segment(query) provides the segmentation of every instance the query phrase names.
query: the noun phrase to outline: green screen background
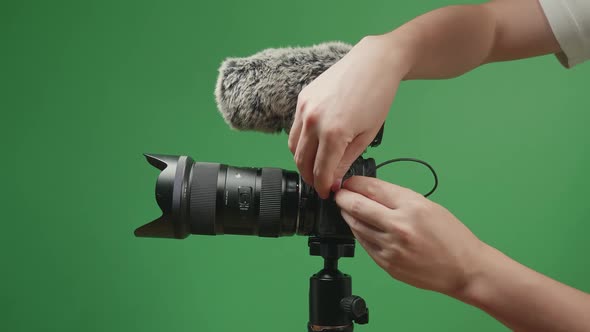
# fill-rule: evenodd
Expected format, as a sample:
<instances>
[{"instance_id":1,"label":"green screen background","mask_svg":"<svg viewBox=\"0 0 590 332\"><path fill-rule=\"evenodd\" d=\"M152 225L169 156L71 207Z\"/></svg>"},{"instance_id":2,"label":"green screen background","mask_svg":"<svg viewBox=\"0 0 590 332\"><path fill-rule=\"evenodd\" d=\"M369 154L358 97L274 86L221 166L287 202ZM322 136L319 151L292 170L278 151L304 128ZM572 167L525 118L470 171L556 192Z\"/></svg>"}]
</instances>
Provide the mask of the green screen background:
<instances>
[{"instance_id":1,"label":"green screen background","mask_svg":"<svg viewBox=\"0 0 590 332\"><path fill-rule=\"evenodd\" d=\"M0 331L306 331L308 278L321 267L321 258L308 256L306 237L272 239L232 236L193 236L183 241L133 238L133 229L160 215L153 194L157 170L146 164L143 152L192 155L196 160L243 166L295 168L287 144L287 136L231 131L216 110L213 93L218 66L226 56L246 56L268 47L305 46L330 40L354 43L365 35L386 32L422 13L450 3L446 1L63 1L1 1L0 5L0 109L2 230L0 234ZM588 90L589 64L565 70L552 55L520 61L488 65L454 80L403 82L387 121L383 144L366 154L378 160L405 156L422 158L432 163L440 174L440 188L432 199L446 206L482 239L524 264L569 285L590 292L590 231L588 125L590 119ZM357 331L502 331L506 328L478 310L444 296L410 287L388 277L359 246L355 258L341 260L341 269L353 276L354 293L365 296L371 311L371 324L357 327ZM384 169L379 177L423 192L430 186L431 176L419 165L401 164Z\"/></svg>"}]
</instances>

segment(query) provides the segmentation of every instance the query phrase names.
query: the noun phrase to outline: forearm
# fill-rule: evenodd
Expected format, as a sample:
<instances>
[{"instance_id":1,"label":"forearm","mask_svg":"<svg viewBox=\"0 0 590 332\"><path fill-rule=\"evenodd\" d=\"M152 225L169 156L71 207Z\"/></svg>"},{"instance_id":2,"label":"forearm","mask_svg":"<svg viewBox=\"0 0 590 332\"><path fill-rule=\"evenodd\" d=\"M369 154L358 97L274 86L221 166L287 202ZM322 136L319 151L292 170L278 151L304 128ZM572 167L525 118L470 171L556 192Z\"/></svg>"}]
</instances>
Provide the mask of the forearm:
<instances>
[{"instance_id":1,"label":"forearm","mask_svg":"<svg viewBox=\"0 0 590 332\"><path fill-rule=\"evenodd\" d=\"M485 63L524 58L558 52L560 48L537 0L496 0L480 5L463 5L446 7L429 12L412 20L389 33L378 37L389 49L395 64L395 70L403 69L403 79L438 79L455 77L467 72Z\"/></svg>"},{"instance_id":2,"label":"forearm","mask_svg":"<svg viewBox=\"0 0 590 332\"><path fill-rule=\"evenodd\" d=\"M534 271L514 261L495 249L486 245L481 256L479 267L475 271L466 287L455 294L449 294L460 300L475 306L485 311L512 329L518 331L566 331L570 332L583 331L590 331L590 295L558 282Z\"/></svg>"}]
</instances>

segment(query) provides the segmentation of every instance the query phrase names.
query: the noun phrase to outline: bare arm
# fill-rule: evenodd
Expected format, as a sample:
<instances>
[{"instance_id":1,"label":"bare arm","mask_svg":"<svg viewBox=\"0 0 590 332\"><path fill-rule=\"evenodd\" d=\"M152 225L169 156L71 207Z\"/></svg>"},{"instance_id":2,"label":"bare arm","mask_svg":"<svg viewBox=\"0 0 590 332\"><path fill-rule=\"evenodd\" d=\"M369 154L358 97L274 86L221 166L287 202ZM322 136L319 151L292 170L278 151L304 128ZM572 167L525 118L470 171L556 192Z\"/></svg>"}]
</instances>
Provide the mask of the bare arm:
<instances>
[{"instance_id":1,"label":"bare arm","mask_svg":"<svg viewBox=\"0 0 590 332\"><path fill-rule=\"evenodd\" d=\"M453 295L458 299L482 309L515 331L562 331L575 332L590 331L590 295L558 282L534 271L512 260L493 248L486 245L481 256L482 263L479 272L473 276L471 281L465 289Z\"/></svg>"},{"instance_id":2,"label":"bare arm","mask_svg":"<svg viewBox=\"0 0 590 332\"><path fill-rule=\"evenodd\" d=\"M404 59L400 58L399 51L390 52L398 58L393 59L394 62L404 62L407 73L403 79L434 79L455 77L489 62L512 60L560 52L560 47L537 0L496 0L480 5L472 5L452 6L438 9L418 17L395 30L379 37L392 48L404 50Z\"/></svg>"}]
</instances>

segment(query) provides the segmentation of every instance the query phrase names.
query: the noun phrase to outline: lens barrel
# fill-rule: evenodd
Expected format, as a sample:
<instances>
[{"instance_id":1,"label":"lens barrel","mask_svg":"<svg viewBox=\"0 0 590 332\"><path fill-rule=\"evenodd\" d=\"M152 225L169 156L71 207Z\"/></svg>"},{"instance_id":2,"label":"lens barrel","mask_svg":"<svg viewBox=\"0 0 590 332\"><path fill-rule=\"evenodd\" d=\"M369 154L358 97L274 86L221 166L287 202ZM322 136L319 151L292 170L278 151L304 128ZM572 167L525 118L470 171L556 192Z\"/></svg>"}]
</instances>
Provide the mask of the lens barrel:
<instances>
[{"instance_id":1,"label":"lens barrel","mask_svg":"<svg viewBox=\"0 0 590 332\"><path fill-rule=\"evenodd\" d=\"M299 176L294 172L290 172L275 168L247 168L235 167L222 164L197 162L192 165L189 181L190 192L188 198L190 231L194 234L204 234L211 235L222 234L255 235L266 237L274 237L292 235L296 232L299 185Z\"/></svg>"},{"instance_id":2,"label":"lens barrel","mask_svg":"<svg viewBox=\"0 0 590 332\"><path fill-rule=\"evenodd\" d=\"M300 208L302 182L298 173L277 168L264 168L236 167L218 163L196 162L189 156L146 155L148 162L161 170L156 186L156 198L163 213L162 217L136 230L137 236L184 238L190 234L215 235L225 234L250 235L269 237L289 236L297 233Z\"/></svg>"}]
</instances>

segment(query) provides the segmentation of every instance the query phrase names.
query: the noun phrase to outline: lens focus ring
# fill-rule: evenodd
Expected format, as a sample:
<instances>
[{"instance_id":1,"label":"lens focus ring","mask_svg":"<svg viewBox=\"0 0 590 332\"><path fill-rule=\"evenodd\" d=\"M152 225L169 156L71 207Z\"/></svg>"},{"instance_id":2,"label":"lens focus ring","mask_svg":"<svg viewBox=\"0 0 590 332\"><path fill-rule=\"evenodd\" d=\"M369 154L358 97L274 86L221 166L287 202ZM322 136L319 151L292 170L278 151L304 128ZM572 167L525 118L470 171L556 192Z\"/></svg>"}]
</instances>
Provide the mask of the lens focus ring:
<instances>
[{"instance_id":1,"label":"lens focus ring","mask_svg":"<svg viewBox=\"0 0 590 332\"><path fill-rule=\"evenodd\" d=\"M259 236L268 237L279 237L281 230L281 222L280 224L281 210L282 184L282 170L277 168L263 168L261 172L261 192L259 218Z\"/></svg>"},{"instance_id":2,"label":"lens focus ring","mask_svg":"<svg viewBox=\"0 0 590 332\"><path fill-rule=\"evenodd\" d=\"M215 235L216 201L217 183L218 173L220 169L220 164L214 163L196 163L193 167L190 194L190 208L189 212L190 216L191 232L195 234L200 234Z\"/></svg>"}]
</instances>

